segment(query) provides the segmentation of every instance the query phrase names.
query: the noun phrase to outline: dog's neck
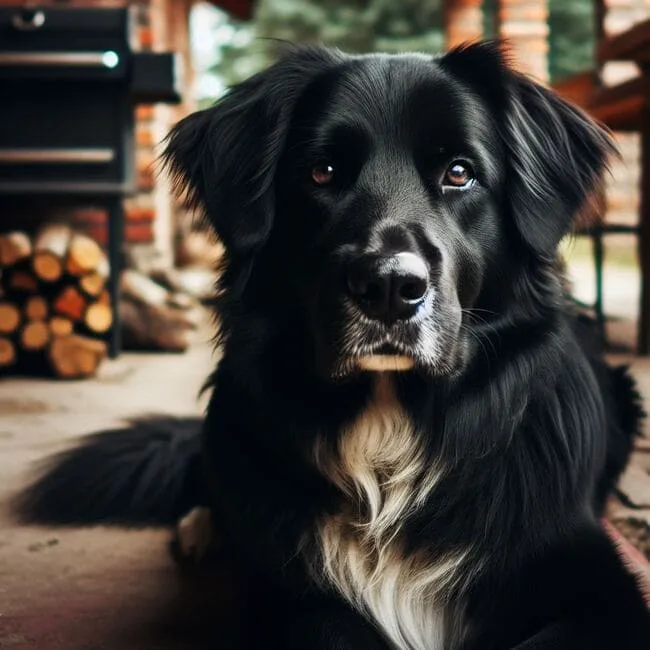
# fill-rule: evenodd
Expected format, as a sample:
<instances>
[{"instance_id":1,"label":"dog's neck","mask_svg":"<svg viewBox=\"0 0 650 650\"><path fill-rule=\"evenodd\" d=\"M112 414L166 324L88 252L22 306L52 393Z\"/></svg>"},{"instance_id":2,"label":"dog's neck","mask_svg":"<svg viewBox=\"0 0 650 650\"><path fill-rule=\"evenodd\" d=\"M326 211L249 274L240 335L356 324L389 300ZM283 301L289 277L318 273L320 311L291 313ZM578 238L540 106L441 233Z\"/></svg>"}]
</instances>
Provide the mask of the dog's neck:
<instances>
[{"instance_id":1,"label":"dog's neck","mask_svg":"<svg viewBox=\"0 0 650 650\"><path fill-rule=\"evenodd\" d=\"M318 470L342 492L339 511L324 516L317 522L314 536L319 555L314 574L341 593L348 601L383 630L397 648L448 648L450 631L448 601L462 571L468 552L463 549L433 557L426 551L407 552L404 537L404 525L409 516L433 493L444 469L429 465L422 442L396 396L392 373L380 372L373 379L373 393L365 409L341 434L337 450L328 453L323 445L316 445L315 460Z\"/></svg>"}]
</instances>

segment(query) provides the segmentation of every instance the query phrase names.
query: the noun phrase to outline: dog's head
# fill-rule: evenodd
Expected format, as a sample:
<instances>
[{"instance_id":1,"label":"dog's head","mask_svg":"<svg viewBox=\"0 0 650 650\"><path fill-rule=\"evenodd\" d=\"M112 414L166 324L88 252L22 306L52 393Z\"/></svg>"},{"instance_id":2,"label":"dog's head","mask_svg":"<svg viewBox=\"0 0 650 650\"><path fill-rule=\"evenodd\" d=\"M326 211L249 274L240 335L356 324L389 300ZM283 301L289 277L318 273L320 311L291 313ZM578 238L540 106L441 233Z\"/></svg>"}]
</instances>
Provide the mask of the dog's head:
<instances>
[{"instance_id":1,"label":"dog's head","mask_svg":"<svg viewBox=\"0 0 650 650\"><path fill-rule=\"evenodd\" d=\"M228 251L224 288L255 311L309 332L308 351L317 370L334 378L361 370L416 369L435 375L452 373L464 362L470 345L473 314L501 311L512 297L513 269L543 264L554 258L557 245L600 178L612 146L606 134L589 119L548 90L511 70L494 43L459 48L439 58L416 55L349 56L321 48L296 48L271 67L238 86L214 107L187 117L171 131L165 156L177 179L208 218Z\"/></svg>"}]
</instances>

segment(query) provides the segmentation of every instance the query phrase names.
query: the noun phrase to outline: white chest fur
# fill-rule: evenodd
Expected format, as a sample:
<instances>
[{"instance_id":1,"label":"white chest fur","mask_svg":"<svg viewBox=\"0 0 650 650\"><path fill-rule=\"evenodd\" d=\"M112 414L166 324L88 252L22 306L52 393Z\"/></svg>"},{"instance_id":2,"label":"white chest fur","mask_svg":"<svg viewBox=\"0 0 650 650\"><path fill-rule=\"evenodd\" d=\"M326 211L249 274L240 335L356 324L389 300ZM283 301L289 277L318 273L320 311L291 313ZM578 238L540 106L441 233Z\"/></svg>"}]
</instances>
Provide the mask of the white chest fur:
<instances>
[{"instance_id":1,"label":"white chest fur","mask_svg":"<svg viewBox=\"0 0 650 650\"><path fill-rule=\"evenodd\" d=\"M316 524L315 538L321 554L320 563L315 569L319 576L335 588L355 607L379 627L396 648L407 650L441 650L448 647L449 617L451 613L446 601L459 577L465 553L459 552L434 561L425 553L405 554L401 533L405 518L430 495L440 477L440 469L427 467L422 447L410 421L394 397L389 382L380 376L374 400L355 422L341 436L337 454L326 453L320 445L316 450L316 462L319 468L346 496L346 502L340 513L324 517Z\"/></svg>"}]
</instances>

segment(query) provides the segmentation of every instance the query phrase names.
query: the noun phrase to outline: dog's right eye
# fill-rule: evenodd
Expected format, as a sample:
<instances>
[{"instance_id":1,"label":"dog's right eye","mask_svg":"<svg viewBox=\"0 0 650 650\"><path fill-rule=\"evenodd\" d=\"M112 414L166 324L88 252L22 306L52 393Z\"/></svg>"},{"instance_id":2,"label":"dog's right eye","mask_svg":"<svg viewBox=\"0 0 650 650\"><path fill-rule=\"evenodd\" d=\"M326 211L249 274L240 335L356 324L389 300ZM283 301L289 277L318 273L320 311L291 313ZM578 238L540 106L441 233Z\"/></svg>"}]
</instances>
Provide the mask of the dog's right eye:
<instances>
[{"instance_id":1,"label":"dog's right eye","mask_svg":"<svg viewBox=\"0 0 650 650\"><path fill-rule=\"evenodd\" d=\"M316 185L322 186L330 184L334 178L334 168L331 164L325 163L321 163L311 168L311 178Z\"/></svg>"}]
</instances>

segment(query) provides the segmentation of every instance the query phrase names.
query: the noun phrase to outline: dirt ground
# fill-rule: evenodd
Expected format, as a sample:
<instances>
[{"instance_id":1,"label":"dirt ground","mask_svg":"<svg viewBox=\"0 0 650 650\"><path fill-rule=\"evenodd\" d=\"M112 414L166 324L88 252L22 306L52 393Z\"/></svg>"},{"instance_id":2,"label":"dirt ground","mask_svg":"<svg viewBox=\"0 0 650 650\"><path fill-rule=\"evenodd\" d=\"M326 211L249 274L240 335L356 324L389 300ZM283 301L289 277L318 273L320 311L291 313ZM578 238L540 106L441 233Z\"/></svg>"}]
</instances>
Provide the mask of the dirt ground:
<instances>
[{"instance_id":1,"label":"dirt ground","mask_svg":"<svg viewBox=\"0 0 650 650\"><path fill-rule=\"evenodd\" d=\"M119 360L106 363L99 377L91 381L65 382L28 379L6 379L0 383L0 650L176 650L214 647L207 630L214 629L210 614L206 616L203 603L184 596L183 587L167 554L167 532L161 531L69 530L19 527L8 519L7 499L20 487L33 461L70 444L75 437L106 426L118 425L124 417L151 412L188 415L200 413L204 405L197 399L199 388L214 362L207 335L185 355L125 354ZM645 394L650 398L650 360L635 360L633 366ZM630 284L625 277L614 303L630 310ZM631 326L624 321L615 325L617 338L631 340ZM220 609L211 603L212 611Z\"/></svg>"}]
</instances>

